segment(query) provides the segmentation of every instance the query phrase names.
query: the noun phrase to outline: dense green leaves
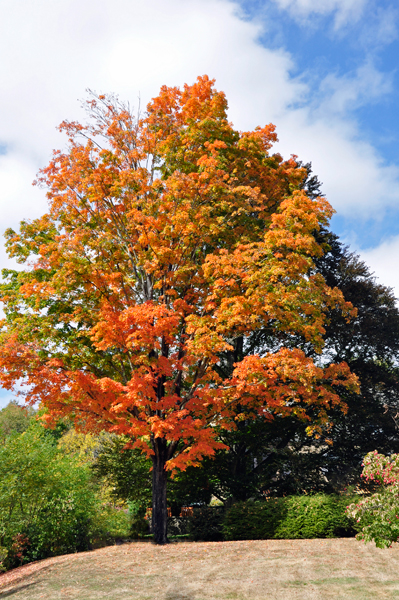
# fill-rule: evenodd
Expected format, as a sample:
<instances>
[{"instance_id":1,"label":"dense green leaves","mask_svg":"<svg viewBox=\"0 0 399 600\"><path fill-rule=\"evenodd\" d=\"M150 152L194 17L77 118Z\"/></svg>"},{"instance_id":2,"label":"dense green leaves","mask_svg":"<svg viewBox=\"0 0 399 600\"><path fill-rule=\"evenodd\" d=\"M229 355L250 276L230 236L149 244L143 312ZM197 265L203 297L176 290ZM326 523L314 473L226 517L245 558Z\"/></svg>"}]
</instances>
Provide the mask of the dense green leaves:
<instances>
[{"instance_id":1,"label":"dense green leaves","mask_svg":"<svg viewBox=\"0 0 399 600\"><path fill-rule=\"evenodd\" d=\"M22 433L28 428L36 411L30 407L22 407L16 401L11 401L6 407L0 410L0 439L3 444L13 433Z\"/></svg>"},{"instance_id":2,"label":"dense green leaves","mask_svg":"<svg viewBox=\"0 0 399 600\"><path fill-rule=\"evenodd\" d=\"M237 503L227 513L223 522L223 528L225 539L231 540L240 539L283 539L337 537L349 536L354 534L353 521L344 514L348 498L344 496L318 494L313 496L271 498L266 501L257 503Z\"/></svg>"},{"instance_id":3,"label":"dense green leaves","mask_svg":"<svg viewBox=\"0 0 399 600\"><path fill-rule=\"evenodd\" d=\"M137 449L126 448L127 439L122 436L112 436L101 444L91 468L96 477L105 480L109 486L111 496L117 501L127 501L132 511L139 515L144 513L151 505L151 461ZM186 471L177 474L173 479L169 475L168 482L168 504L174 516L179 516L182 506L189 506L199 504L205 505L210 502L212 493L212 483L205 468L188 467Z\"/></svg>"},{"instance_id":4,"label":"dense green leaves","mask_svg":"<svg viewBox=\"0 0 399 600\"><path fill-rule=\"evenodd\" d=\"M134 502L137 506L144 507L144 510L151 505L152 492L151 487L151 460L149 459L137 449L125 448L128 440L122 436L113 436L103 442L95 460L92 466L92 470L97 477L105 479L108 483L110 487L111 496L116 499Z\"/></svg>"},{"instance_id":5,"label":"dense green leaves","mask_svg":"<svg viewBox=\"0 0 399 600\"><path fill-rule=\"evenodd\" d=\"M51 437L47 436L40 426L33 426L24 433L12 436L0 450L0 545L9 549L8 566L12 566L17 561L27 561L78 550L87 549L89 545L89 524L95 510L96 499L90 484L90 475L87 468L77 464L73 459L61 456ZM12 551L16 536L23 536L25 540L22 556L13 556Z\"/></svg>"}]
</instances>

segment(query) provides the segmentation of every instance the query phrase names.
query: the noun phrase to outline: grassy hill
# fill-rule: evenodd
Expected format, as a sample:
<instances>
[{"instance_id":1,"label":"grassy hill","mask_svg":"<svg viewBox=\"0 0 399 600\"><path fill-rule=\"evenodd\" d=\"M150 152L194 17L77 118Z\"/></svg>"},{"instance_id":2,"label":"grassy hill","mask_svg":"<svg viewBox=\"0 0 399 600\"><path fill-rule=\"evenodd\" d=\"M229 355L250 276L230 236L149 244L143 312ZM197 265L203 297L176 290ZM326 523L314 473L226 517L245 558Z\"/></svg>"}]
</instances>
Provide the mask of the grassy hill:
<instances>
[{"instance_id":1,"label":"grassy hill","mask_svg":"<svg viewBox=\"0 0 399 600\"><path fill-rule=\"evenodd\" d=\"M27 565L0 576L0 599L7 598L14 600L98 600L102 599L121 600L292 600L318 599L351 600L399 598L399 546L388 550L380 550L371 545L365 545L352 538L346 539L245 541L210 543L179 543L166 546L155 546L150 543L134 543L104 548L95 551L57 557Z\"/></svg>"}]
</instances>

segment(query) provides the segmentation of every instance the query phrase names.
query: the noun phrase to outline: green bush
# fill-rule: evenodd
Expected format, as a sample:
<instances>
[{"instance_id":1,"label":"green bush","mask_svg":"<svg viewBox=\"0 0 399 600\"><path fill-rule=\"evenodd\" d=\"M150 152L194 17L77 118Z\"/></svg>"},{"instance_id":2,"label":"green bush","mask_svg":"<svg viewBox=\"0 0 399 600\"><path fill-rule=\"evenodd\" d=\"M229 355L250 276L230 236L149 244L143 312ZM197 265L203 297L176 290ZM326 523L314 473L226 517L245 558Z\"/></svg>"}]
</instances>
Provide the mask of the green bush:
<instances>
[{"instance_id":1,"label":"green bush","mask_svg":"<svg viewBox=\"0 0 399 600\"><path fill-rule=\"evenodd\" d=\"M354 522L344 514L349 498L345 496L318 494L313 496L294 496L283 498L271 498L264 502L246 502L233 505L227 512L224 518L222 527L224 538L228 540L253 539L281 539L343 537L355 535Z\"/></svg>"},{"instance_id":2,"label":"green bush","mask_svg":"<svg viewBox=\"0 0 399 600\"><path fill-rule=\"evenodd\" d=\"M132 521L131 517L128 511L108 504L98 506L96 512L91 521L90 526L92 545L95 547L103 546L111 544L118 540L126 539L131 537Z\"/></svg>"},{"instance_id":3,"label":"green bush","mask_svg":"<svg viewBox=\"0 0 399 600\"><path fill-rule=\"evenodd\" d=\"M277 528L286 515L287 509L287 503L285 498L272 498L265 502L245 502L234 504L226 513L223 523L223 532L225 540L264 539L271 539L275 537L275 533Z\"/></svg>"},{"instance_id":4,"label":"green bush","mask_svg":"<svg viewBox=\"0 0 399 600\"><path fill-rule=\"evenodd\" d=\"M313 496L307 496L291 497L287 498L287 511L285 517L279 524L275 533L275 538L282 539L306 538L308 539L317 538L347 537L356 535L352 522L345 514L348 498L343 496L318 494Z\"/></svg>"},{"instance_id":5,"label":"green bush","mask_svg":"<svg viewBox=\"0 0 399 600\"><path fill-rule=\"evenodd\" d=\"M378 548L386 548L399 541L399 454L384 455L379 454L376 450L367 454L364 458L363 464L364 468L361 477L371 485L370 493L374 487L374 492L360 496L347 507L347 514L356 520L359 533L356 537L365 542L373 541Z\"/></svg>"},{"instance_id":6,"label":"green bush","mask_svg":"<svg viewBox=\"0 0 399 600\"><path fill-rule=\"evenodd\" d=\"M125 448L128 441L127 437L114 435L102 440L95 460L91 467L95 476L108 482L112 490L111 494L114 500L118 501L122 500L131 503L146 507L151 505L152 495L152 475L150 471L152 464L150 459L149 459L137 449Z\"/></svg>"},{"instance_id":7,"label":"green bush","mask_svg":"<svg viewBox=\"0 0 399 600\"><path fill-rule=\"evenodd\" d=\"M224 511L223 507L214 507L204 506L194 508L192 516L188 518L187 523L188 535L195 541L219 541L223 539L223 528L222 530Z\"/></svg>"},{"instance_id":8,"label":"green bush","mask_svg":"<svg viewBox=\"0 0 399 600\"><path fill-rule=\"evenodd\" d=\"M61 455L52 437L46 434L40 426L34 425L24 433L11 436L0 449L0 546L7 549L7 555L2 564L7 568L49 556L88 549L91 541L91 523L97 509L97 499L91 484L89 469L79 464L73 459Z\"/></svg>"},{"instance_id":9,"label":"green bush","mask_svg":"<svg viewBox=\"0 0 399 600\"><path fill-rule=\"evenodd\" d=\"M149 523L145 518L146 510L146 506L140 501L130 501L126 504L128 504L130 520L130 536L134 539L141 538L145 535L149 535Z\"/></svg>"}]
</instances>

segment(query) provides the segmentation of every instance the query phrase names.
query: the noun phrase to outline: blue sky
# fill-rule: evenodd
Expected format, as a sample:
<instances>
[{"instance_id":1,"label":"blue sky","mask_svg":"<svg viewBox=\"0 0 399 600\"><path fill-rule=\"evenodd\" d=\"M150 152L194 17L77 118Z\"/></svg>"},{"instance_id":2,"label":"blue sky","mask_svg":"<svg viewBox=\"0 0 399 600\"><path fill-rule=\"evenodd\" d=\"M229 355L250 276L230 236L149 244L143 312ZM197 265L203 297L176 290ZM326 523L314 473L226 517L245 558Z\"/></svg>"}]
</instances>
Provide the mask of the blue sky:
<instances>
[{"instance_id":1,"label":"blue sky","mask_svg":"<svg viewBox=\"0 0 399 600\"><path fill-rule=\"evenodd\" d=\"M301 78L309 87L309 93L305 100L309 104L309 95L313 95L315 101L323 102L323 97L340 87L341 99L347 118L356 126L359 138L369 143L375 150L383 164L395 166L399 165L399 111L398 101L399 79L398 67L399 51L398 21L399 11L391 1L319 0L277 0L269 2L251 0L240 3L246 17L263 22L264 30L260 38L263 45L270 48L284 48L293 58L295 64L291 72L292 76ZM381 206L378 214L349 216L339 212L333 219L332 226L334 230L359 250L378 246L385 241L399 234L399 203L389 203ZM387 279L387 285L395 285Z\"/></svg>"},{"instance_id":2,"label":"blue sky","mask_svg":"<svg viewBox=\"0 0 399 600\"><path fill-rule=\"evenodd\" d=\"M227 93L231 119L239 130L274 122L280 139L276 149L286 156L297 154L303 161L311 161L336 212L331 228L363 258L383 283L393 287L399 297L399 77L399 8L387 0L112 0L17 0L0 0L0 190L0 230L17 226L21 218L35 218L46 210L45 193L30 185L39 169L47 163L53 148L63 148L65 141L55 128L64 119L83 119L79 99L84 99L86 87L102 92L113 92L136 106L139 94L143 105L164 85L182 85L205 73L216 78L216 86ZM11 265L0 246L0 267ZM0 404L10 397L6 391L0 394Z\"/></svg>"}]
</instances>

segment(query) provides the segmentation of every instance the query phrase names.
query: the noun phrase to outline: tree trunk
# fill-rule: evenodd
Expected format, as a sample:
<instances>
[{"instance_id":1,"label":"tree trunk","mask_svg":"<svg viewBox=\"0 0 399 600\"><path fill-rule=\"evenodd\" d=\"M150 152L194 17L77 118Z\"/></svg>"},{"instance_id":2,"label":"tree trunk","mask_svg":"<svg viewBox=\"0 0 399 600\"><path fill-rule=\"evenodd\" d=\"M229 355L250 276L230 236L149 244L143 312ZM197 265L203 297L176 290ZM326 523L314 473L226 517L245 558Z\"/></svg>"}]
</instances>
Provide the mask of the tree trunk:
<instances>
[{"instance_id":1,"label":"tree trunk","mask_svg":"<svg viewBox=\"0 0 399 600\"><path fill-rule=\"evenodd\" d=\"M153 448L155 453L152 457L153 466L152 489L152 523L153 539L156 544L164 544L168 543L167 534L167 474L165 467L167 456L167 445L165 440L161 438L155 438L153 441Z\"/></svg>"}]
</instances>

